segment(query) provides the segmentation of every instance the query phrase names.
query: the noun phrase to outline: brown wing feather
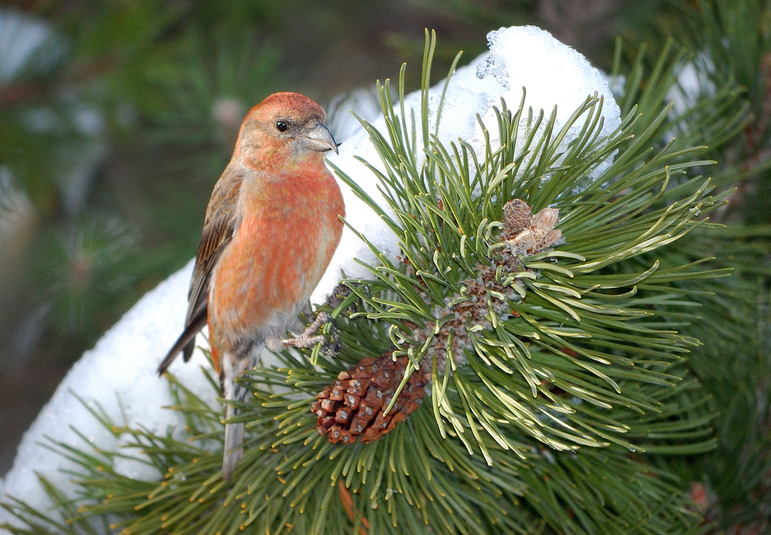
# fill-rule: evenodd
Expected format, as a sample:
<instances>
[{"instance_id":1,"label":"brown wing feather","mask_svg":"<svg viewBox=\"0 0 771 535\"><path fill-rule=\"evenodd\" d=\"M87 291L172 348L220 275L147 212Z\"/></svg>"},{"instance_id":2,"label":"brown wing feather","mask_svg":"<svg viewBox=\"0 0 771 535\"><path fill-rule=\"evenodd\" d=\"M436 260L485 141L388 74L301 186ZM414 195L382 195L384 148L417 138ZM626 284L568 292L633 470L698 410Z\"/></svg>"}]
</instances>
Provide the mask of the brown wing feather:
<instances>
[{"instance_id":1,"label":"brown wing feather","mask_svg":"<svg viewBox=\"0 0 771 535\"><path fill-rule=\"evenodd\" d=\"M185 330L164 359L158 371L162 374L181 349L185 361L189 360L194 348L195 335L204 327L207 309L209 283L213 268L222 252L230 242L239 223L236 210L242 175L229 166L225 170L215 186L208 205L201 239L196 255L196 259L188 295L188 307L185 320Z\"/></svg>"}]
</instances>

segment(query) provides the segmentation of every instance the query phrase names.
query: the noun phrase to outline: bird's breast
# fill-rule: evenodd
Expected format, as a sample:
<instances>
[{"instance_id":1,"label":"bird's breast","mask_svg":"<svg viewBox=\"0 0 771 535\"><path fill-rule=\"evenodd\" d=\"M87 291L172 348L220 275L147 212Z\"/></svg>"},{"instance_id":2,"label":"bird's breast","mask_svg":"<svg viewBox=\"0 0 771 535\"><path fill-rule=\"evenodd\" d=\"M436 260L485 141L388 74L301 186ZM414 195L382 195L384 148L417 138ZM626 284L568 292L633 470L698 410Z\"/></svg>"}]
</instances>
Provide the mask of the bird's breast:
<instances>
[{"instance_id":1,"label":"bird's breast","mask_svg":"<svg viewBox=\"0 0 771 535\"><path fill-rule=\"evenodd\" d=\"M218 339L224 336L271 336L283 332L305 303L324 272L338 244L343 228L338 216L343 215L343 204L339 189L330 175L321 180L315 177L281 181L264 188L245 189L239 200L242 218L231 242L224 251L214 270L209 303L210 327Z\"/></svg>"}]
</instances>

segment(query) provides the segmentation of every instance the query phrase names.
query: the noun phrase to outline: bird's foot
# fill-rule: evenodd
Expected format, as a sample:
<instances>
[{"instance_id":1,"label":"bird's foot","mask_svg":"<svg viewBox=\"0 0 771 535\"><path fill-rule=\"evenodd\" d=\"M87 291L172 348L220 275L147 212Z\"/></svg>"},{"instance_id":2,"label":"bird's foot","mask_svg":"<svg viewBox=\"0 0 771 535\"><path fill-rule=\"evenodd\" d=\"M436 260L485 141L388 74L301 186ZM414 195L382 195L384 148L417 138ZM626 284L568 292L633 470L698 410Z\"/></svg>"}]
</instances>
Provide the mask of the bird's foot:
<instances>
[{"instance_id":1,"label":"bird's foot","mask_svg":"<svg viewBox=\"0 0 771 535\"><path fill-rule=\"evenodd\" d=\"M313 335L313 333L317 332L322 325L331 319L329 315L324 312L320 312L314 320L303 332L300 336L293 338L282 339L281 344L285 347L292 346L290 347L308 348L325 341L325 338L323 334Z\"/></svg>"}]
</instances>

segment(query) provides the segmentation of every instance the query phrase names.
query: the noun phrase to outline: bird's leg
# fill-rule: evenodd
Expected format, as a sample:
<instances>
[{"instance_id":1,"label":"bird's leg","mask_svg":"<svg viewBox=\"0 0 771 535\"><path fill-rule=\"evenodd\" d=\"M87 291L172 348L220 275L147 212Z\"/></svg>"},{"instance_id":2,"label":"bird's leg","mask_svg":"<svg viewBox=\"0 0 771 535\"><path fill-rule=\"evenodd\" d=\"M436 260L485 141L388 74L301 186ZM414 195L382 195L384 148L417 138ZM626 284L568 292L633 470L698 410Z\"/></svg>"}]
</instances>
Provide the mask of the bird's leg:
<instances>
[{"instance_id":1,"label":"bird's leg","mask_svg":"<svg viewBox=\"0 0 771 535\"><path fill-rule=\"evenodd\" d=\"M293 338L282 339L281 344L286 347L287 346L306 348L314 346L315 344L324 342L325 338L323 334L312 336L313 333L317 332L322 325L330 320L330 316L325 312L320 312L313 321L303 332L300 336Z\"/></svg>"}]
</instances>

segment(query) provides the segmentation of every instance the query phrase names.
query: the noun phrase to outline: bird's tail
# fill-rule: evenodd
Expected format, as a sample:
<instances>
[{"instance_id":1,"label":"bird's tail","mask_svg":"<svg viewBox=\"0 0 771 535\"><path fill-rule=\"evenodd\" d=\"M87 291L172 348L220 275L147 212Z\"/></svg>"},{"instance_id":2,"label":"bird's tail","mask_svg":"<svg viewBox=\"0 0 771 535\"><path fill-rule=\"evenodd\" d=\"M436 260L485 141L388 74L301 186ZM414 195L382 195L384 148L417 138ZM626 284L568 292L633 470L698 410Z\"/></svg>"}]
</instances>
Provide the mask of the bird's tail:
<instances>
[{"instance_id":1,"label":"bird's tail","mask_svg":"<svg viewBox=\"0 0 771 535\"><path fill-rule=\"evenodd\" d=\"M243 445L244 423L226 423L238 414L238 409L229 403L225 404L225 428L222 473L224 482L229 480L237 463L243 457ZM223 394L226 401L241 403L246 401L249 390L235 381L243 372L252 368L255 363L255 358L251 356L240 357L226 352L222 361L222 384Z\"/></svg>"},{"instance_id":2,"label":"bird's tail","mask_svg":"<svg viewBox=\"0 0 771 535\"><path fill-rule=\"evenodd\" d=\"M198 311L186 321L186 325L184 330L167 354L159 366L157 370L158 375L162 375L167 369L176 357L179 352L182 351L186 363L189 359L195 346L195 338L198 332L206 325L207 317L207 311L206 307L199 307Z\"/></svg>"}]
</instances>

